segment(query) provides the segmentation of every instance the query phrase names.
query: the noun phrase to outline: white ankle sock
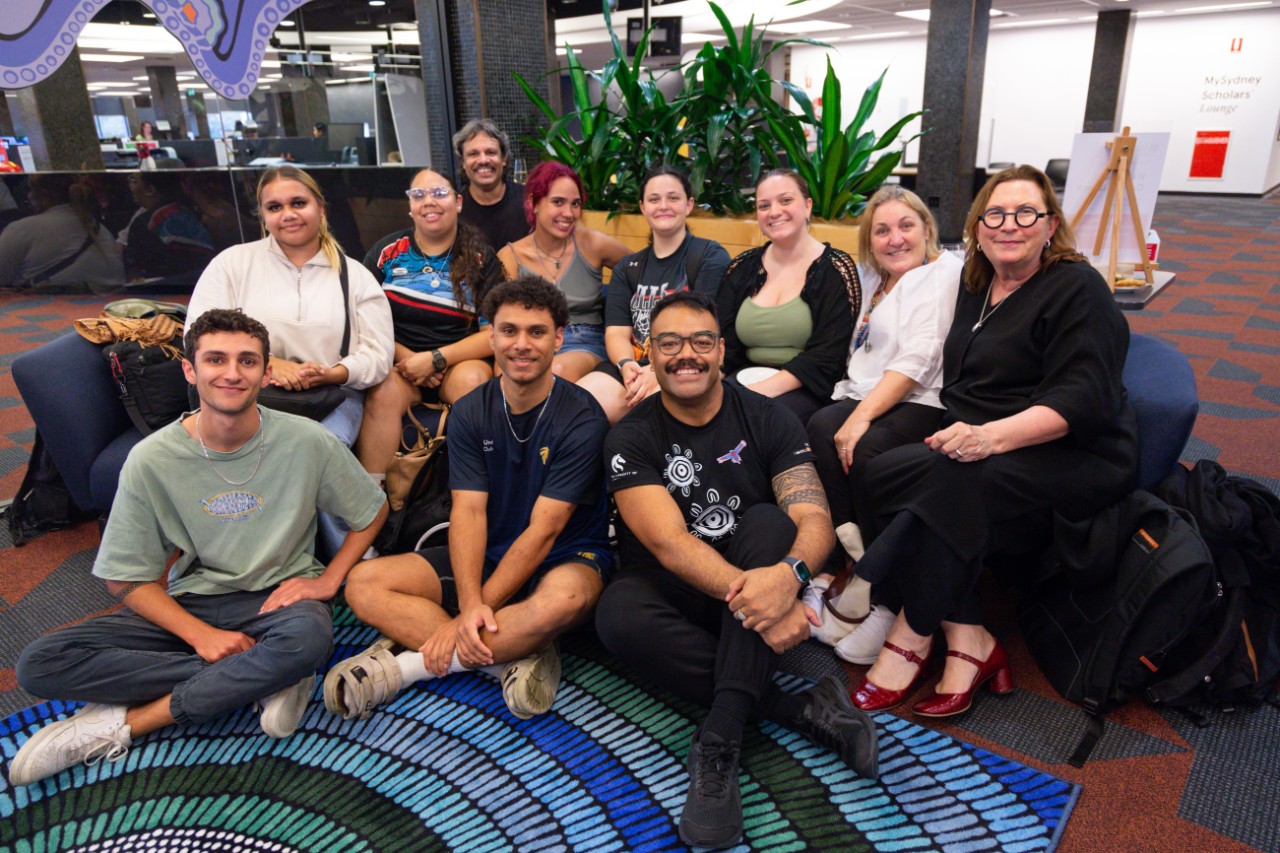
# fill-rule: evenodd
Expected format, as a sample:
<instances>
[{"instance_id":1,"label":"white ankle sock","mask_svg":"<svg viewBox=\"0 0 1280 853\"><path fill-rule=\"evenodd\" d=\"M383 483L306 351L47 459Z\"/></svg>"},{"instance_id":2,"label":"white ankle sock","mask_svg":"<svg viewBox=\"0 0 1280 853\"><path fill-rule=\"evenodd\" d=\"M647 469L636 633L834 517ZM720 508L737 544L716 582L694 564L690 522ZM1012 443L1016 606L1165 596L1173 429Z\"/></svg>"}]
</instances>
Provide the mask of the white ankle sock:
<instances>
[{"instance_id":1,"label":"white ankle sock","mask_svg":"<svg viewBox=\"0 0 1280 853\"><path fill-rule=\"evenodd\" d=\"M396 655L396 661L400 668L402 677L402 683L409 684L427 680L437 677L426 668L424 658L421 652L414 650L407 650ZM466 672L470 670L461 664L455 651L447 673L448 674Z\"/></svg>"}]
</instances>

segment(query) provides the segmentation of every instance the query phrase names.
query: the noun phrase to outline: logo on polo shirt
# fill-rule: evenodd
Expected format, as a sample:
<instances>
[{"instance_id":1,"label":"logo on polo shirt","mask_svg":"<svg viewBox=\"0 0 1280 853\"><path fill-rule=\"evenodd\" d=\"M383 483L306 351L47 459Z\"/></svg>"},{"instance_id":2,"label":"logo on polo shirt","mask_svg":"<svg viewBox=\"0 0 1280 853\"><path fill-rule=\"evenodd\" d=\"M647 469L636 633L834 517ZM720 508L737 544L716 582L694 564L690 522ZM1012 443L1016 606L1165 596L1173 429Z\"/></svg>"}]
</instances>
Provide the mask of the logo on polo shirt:
<instances>
[{"instance_id":1,"label":"logo on polo shirt","mask_svg":"<svg viewBox=\"0 0 1280 853\"><path fill-rule=\"evenodd\" d=\"M538 452L540 458L544 466L547 464L549 453L549 447L543 446L545 447L540 448Z\"/></svg>"}]
</instances>

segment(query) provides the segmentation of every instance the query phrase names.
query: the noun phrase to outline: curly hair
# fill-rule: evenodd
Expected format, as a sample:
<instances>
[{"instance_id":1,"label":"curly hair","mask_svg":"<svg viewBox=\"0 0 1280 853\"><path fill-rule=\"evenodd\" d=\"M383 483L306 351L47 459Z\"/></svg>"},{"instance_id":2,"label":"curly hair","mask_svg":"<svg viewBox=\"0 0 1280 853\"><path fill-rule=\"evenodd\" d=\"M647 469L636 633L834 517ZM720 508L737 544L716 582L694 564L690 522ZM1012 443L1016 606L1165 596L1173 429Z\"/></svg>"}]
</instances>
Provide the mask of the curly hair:
<instances>
[{"instance_id":1,"label":"curly hair","mask_svg":"<svg viewBox=\"0 0 1280 853\"><path fill-rule=\"evenodd\" d=\"M465 288L470 289L473 303L477 308L482 305L487 292L494 283L483 276L486 255L491 252L485 239L475 226L459 218L456 223L456 229L449 266L453 295L459 306L467 303ZM434 169L426 168L417 172L412 180L428 172L438 177L457 197L458 191L452 180Z\"/></svg>"},{"instance_id":2,"label":"curly hair","mask_svg":"<svg viewBox=\"0 0 1280 853\"><path fill-rule=\"evenodd\" d=\"M493 121L487 118L474 118L469 121L451 138L457 157L461 160L463 156L463 146L478 134L483 133L491 137L498 143L501 157L504 161L509 159L510 147L508 135Z\"/></svg>"},{"instance_id":3,"label":"curly hair","mask_svg":"<svg viewBox=\"0 0 1280 853\"><path fill-rule=\"evenodd\" d=\"M194 363L198 346L199 339L205 335L219 333L246 333L259 340L262 345L262 353L265 360L270 354L269 333L265 326L257 320L243 313L241 309L214 308L202 313L189 327L184 338L184 356L187 361Z\"/></svg>"},{"instance_id":4,"label":"curly hair","mask_svg":"<svg viewBox=\"0 0 1280 853\"><path fill-rule=\"evenodd\" d=\"M987 210L992 193L999 184L1012 181L1029 181L1039 188L1044 199L1046 210L1057 222L1057 227L1041 255L1041 272L1062 261L1085 261L1086 257L1075 248L1075 234L1067 221L1049 177L1036 167L1025 164L1006 169L992 176L979 191L968 213L964 227L966 250L962 279L965 289L971 293L977 293L993 280L995 271L991 261L978 249L978 229L983 213Z\"/></svg>"},{"instance_id":5,"label":"curly hair","mask_svg":"<svg viewBox=\"0 0 1280 853\"><path fill-rule=\"evenodd\" d=\"M555 329L563 328L568 324L569 312L567 301L563 293L554 285L541 276L533 275L525 275L510 281L503 282L490 289L483 303L483 315L492 324L495 320L497 311L504 305L517 304L528 310L546 309L551 315Z\"/></svg>"},{"instance_id":6,"label":"curly hair","mask_svg":"<svg viewBox=\"0 0 1280 853\"><path fill-rule=\"evenodd\" d=\"M527 222L531 231L535 228L535 209L538 203L549 194L551 186L557 179L568 177L574 182L579 192L582 205L586 205L587 197L580 177L571 167L555 161L544 161L533 168L528 174L525 185L524 208Z\"/></svg>"}]
</instances>

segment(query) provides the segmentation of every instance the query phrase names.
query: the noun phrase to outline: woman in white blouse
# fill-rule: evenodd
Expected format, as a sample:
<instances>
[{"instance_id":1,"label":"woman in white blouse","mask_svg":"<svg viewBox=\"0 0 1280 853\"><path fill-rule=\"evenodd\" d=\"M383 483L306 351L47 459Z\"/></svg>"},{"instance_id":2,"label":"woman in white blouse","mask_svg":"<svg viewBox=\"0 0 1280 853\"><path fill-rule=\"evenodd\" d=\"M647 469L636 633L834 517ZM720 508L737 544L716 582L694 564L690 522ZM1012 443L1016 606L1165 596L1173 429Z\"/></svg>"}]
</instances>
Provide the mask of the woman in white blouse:
<instances>
[{"instance_id":1,"label":"woman in white blouse","mask_svg":"<svg viewBox=\"0 0 1280 853\"><path fill-rule=\"evenodd\" d=\"M942 374L942 347L953 318L963 263L939 247L935 219L917 195L896 185L885 185L870 199L860 222L859 247L862 311L851 342L847 376L836 385L833 396L837 401L816 413L808 422L808 433L841 542L849 542L851 529L866 512L857 486L861 470L872 457L892 448L919 441L935 432L944 413L940 398ZM870 616L836 645L837 654L853 663L873 663L899 607L892 590L876 588ZM817 577L820 588L843 568L848 555L837 547Z\"/></svg>"}]
</instances>

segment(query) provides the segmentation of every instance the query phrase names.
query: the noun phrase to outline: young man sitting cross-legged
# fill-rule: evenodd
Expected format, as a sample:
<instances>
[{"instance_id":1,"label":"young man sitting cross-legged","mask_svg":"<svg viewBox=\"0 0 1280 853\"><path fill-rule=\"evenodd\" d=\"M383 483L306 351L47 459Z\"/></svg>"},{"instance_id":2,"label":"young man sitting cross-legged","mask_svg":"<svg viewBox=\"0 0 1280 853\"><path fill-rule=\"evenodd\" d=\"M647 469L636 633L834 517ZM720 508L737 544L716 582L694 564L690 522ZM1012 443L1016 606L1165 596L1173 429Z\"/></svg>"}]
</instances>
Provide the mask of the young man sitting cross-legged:
<instances>
[{"instance_id":1,"label":"young man sitting cross-legged","mask_svg":"<svg viewBox=\"0 0 1280 853\"><path fill-rule=\"evenodd\" d=\"M369 649L335 666L325 680L325 704L330 711L351 720L394 698L404 685L452 673L499 665L503 696L512 714L525 719L550 709L560 678L560 660L552 641L560 634L587 621L603 586L603 574L612 566L607 543L607 508L601 454L608 423L600 407L586 391L553 375L551 367L569 314L563 293L542 278L530 275L495 287L483 305L500 376L455 403L448 422L450 486L453 500L448 546L364 562L350 577L345 595L357 617L386 634Z\"/></svg>"},{"instance_id":2,"label":"young man sitting cross-legged","mask_svg":"<svg viewBox=\"0 0 1280 853\"><path fill-rule=\"evenodd\" d=\"M295 731L311 695L317 671L333 651L329 600L372 541L386 517L386 498L345 446L316 422L258 407L257 395L270 379L268 330L237 310L214 309L197 318L186 333L183 369L200 397L201 409L143 439L128 455L93 571L126 608L46 635L25 648L16 666L19 685L37 696L90 703L72 717L46 725L25 742L9 766L11 783L28 785L80 762L119 759L138 737L170 724L199 724L260 700L262 729L270 737L286 737ZM351 530L326 568L313 555L318 508L345 519ZM181 553L162 584L166 563L176 547Z\"/></svg>"}]
</instances>

